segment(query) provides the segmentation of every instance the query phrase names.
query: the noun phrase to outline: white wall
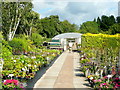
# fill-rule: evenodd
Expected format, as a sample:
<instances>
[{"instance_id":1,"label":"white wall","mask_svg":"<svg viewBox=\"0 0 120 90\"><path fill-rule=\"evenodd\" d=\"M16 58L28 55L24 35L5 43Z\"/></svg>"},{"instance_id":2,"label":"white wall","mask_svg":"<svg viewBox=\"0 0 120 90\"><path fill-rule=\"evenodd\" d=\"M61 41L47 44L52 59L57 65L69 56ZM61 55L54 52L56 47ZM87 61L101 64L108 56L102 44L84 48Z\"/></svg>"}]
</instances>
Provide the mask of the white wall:
<instances>
[{"instance_id":1,"label":"white wall","mask_svg":"<svg viewBox=\"0 0 120 90\"><path fill-rule=\"evenodd\" d=\"M81 38L77 38L77 43L80 44L81 44Z\"/></svg>"},{"instance_id":2,"label":"white wall","mask_svg":"<svg viewBox=\"0 0 120 90\"><path fill-rule=\"evenodd\" d=\"M64 38L60 39L60 42L63 47L64 43Z\"/></svg>"},{"instance_id":3,"label":"white wall","mask_svg":"<svg viewBox=\"0 0 120 90\"><path fill-rule=\"evenodd\" d=\"M68 40L64 39L64 51L67 50L67 41Z\"/></svg>"}]
</instances>

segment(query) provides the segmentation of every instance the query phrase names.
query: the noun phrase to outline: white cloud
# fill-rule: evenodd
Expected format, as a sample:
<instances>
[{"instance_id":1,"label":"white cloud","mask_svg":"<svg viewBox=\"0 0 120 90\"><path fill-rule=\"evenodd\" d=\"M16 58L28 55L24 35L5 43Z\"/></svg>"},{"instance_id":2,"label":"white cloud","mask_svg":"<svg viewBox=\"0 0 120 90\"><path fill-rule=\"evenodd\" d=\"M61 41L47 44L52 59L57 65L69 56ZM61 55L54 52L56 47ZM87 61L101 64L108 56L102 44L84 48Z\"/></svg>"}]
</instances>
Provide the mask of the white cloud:
<instances>
[{"instance_id":1,"label":"white cloud","mask_svg":"<svg viewBox=\"0 0 120 90\"><path fill-rule=\"evenodd\" d=\"M78 25L86 21L89 21L94 19L95 18L104 14L105 15L113 15L117 16L117 11L118 13L117 6L118 8L117 4L117 0L105 0L104 2L100 0L92 1L94 0L90 1L92 0L86 0L90 2L83 1L85 2L82 2L83 0L71 0L71 2L67 0L59 0L55 1L56 0L52 0L46 1L48 0L43 0L39 2L38 0L38 2L34 0L33 2L34 6L34 9L33 10L38 12L42 18L50 15L59 15L61 21L62 20L67 20L71 22L72 23L78 24ZM54 1L54 2L50 2L50 1Z\"/></svg>"},{"instance_id":2,"label":"white cloud","mask_svg":"<svg viewBox=\"0 0 120 90\"><path fill-rule=\"evenodd\" d=\"M43 1L48 2L118 2L120 0L34 0L34 2L45 2Z\"/></svg>"}]
</instances>

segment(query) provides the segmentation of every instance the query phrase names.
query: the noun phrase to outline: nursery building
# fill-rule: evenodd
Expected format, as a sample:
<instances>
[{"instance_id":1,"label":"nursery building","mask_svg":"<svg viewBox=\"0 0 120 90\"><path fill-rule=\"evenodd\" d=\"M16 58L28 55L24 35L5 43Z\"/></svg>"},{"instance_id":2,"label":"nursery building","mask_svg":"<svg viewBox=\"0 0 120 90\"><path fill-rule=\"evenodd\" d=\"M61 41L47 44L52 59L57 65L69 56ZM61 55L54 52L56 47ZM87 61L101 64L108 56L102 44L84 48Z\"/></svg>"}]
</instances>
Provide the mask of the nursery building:
<instances>
[{"instance_id":1,"label":"nursery building","mask_svg":"<svg viewBox=\"0 0 120 90\"><path fill-rule=\"evenodd\" d=\"M80 44L81 44L81 35L83 34L77 33L62 33L64 34L55 35L57 36L53 37L51 42L49 42L50 46L50 48L59 48L64 50L64 51L68 49L70 47L71 47L75 50L77 45Z\"/></svg>"}]
</instances>

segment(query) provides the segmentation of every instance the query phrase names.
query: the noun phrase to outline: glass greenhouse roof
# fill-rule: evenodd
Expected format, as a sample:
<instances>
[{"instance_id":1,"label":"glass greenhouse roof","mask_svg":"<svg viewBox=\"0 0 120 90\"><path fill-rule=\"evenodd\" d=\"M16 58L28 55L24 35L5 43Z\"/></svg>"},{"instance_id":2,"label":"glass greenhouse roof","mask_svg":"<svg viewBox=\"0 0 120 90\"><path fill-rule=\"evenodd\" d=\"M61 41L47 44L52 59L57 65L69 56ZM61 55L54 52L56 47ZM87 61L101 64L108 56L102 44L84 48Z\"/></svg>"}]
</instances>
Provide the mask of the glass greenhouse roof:
<instances>
[{"instance_id":1,"label":"glass greenhouse roof","mask_svg":"<svg viewBox=\"0 0 120 90\"><path fill-rule=\"evenodd\" d=\"M65 33L57 35L56 36L51 39L55 39L68 38L80 38L82 34L78 33Z\"/></svg>"}]
</instances>

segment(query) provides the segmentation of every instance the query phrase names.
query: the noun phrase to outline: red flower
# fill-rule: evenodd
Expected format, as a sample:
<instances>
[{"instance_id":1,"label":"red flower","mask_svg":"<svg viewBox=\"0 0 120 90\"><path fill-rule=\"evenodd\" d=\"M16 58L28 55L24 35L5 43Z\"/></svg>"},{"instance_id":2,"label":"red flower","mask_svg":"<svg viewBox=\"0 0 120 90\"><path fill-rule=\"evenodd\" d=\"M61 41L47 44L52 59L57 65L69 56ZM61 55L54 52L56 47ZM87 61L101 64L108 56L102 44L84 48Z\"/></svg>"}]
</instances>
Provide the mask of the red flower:
<instances>
[{"instance_id":1,"label":"red flower","mask_svg":"<svg viewBox=\"0 0 120 90\"><path fill-rule=\"evenodd\" d=\"M7 82L3 83L5 85L8 83L5 83Z\"/></svg>"},{"instance_id":2,"label":"red flower","mask_svg":"<svg viewBox=\"0 0 120 90\"><path fill-rule=\"evenodd\" d=\"M116 83L115 87L120 87L120 85L119 85Z\"/></svg>"},{"instance_id":3,"label":"red flower","mask_svg":"<svg viewBox=\"0 0 120 90\"><path fill-rule=\"evenodd\" d=\"M116 76L115 80L119 80L118 76L117 78Z\"/></svg>"},{"instance_id":4,"label":"red flower","mask_svg":"<svg viewBox=\"0 0 120 90\"><path fill-rule=\"evenodd\" d=\"M14 85L18 85L18 80L10 79L9 81L9 79L5 81L4 84L5 85L10 83L14 83Z\"/></svg>"},{"instance_id":5,"label":"red flower","mask_svg":"<svg viewBox=\"0 0 120 90\"><path fill-rule=\"evenodd\" d=\"M107 85L107 83L101 83L100 86L101 88L103 85Z\"/></svg>"}]
</instances>

